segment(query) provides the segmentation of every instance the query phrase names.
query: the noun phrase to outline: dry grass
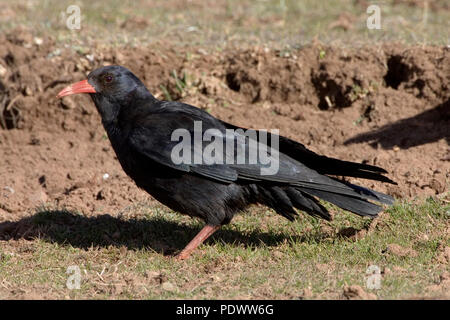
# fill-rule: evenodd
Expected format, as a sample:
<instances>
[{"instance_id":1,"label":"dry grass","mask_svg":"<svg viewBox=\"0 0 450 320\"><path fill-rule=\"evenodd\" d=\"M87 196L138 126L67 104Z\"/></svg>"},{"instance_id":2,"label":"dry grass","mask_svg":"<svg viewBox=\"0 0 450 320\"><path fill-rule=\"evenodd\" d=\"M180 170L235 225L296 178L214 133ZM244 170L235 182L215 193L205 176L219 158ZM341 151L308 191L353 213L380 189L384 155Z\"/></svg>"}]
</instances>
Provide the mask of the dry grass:
<instances>
[{"instance_id":1,"label":"dry grass","mask_svg":"<svg viewBox=\"0 0 450 320\"><path fill-rule=\"evenodd\" d=\"M369 30L366 23L368 16L366 10L370 3L366 1L337 0L323 1L310 0L298 1L292 0L224 1L186 1L182 0L154 1L111 0L107 3L83 0L41 1L13 2L1 0L3 12L0 29L4 31L18 27L25 27L33 30L39 36L53 35L59 42L69 44L81 49L85 46L100 45L121 45L125 44L138 46L159 41L170 44L221 47L232 44L243 46L263 44L278 48L300 46L315 40L330 44L347 46L388 41L429 44L449 44L450 31L450 9L446 0L422 1L381 1L377 3L381 10L382 30ZM81 29L72 31L68 29L62 16L68 6L74 4L79 5L82 14ZM428 6L424 6L423 2L429 2Z\"/></svg>"},{"instance_id":2,"label":"dry grass","mask_svg":"<svg viewBox=\"0 0 450 320\"><path fill-rule=\"evenodd\" d=\"M341 211L331 223L304 216L293 224L262 207L254 207L245 214L238 216L231 225L225 227L195 253L190 260L180 262L173 259L172 254L181 249L200 228L200 223L172 212L140 205L119 216L87 217L71 212L42 208L35 214L18 222L16 226L28 231L16 240L3 241L0 250L0 298L151 299L329 299L344 298L344 288L348 285L358 285L379 298L388 299L427 297L441 298L448 294L450 206L430 197L425 203L400 203L389 209L374 222ZM366 269L372 265L377 265L382 273L380 290L366 289ZM81 288L72 290L66 287L68 266L78 266L81 271Z\"/></svg>"}]
</instances>

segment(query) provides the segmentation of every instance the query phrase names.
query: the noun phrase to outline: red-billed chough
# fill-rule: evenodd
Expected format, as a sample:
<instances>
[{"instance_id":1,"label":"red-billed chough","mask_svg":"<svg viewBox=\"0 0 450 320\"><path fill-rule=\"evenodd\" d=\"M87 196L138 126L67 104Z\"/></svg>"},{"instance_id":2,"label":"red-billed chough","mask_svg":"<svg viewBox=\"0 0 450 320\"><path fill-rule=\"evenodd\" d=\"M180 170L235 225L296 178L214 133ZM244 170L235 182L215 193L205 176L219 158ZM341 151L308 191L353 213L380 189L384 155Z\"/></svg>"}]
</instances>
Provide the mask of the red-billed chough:
<instances>
[{"instance_id":1,"label":"red-billed chough","mask_svg":"<svg viewBox=\"0 0 450 320\"><path fill-rule=\"evenodd\" d=\"M255 131L256 135L245 135L247 129L237 127L216 118L201 109L180 102L162 101L155 98L135 75L122 66L107 66L92 71L86 80L72 84L61 91L58 97L79 93L89 93L99 113L113 148L124 171L142 188L163 204L178 212L203 219L206 225L197 235L178 255L179 260L188 258L192 251L196 248L222 225L229 223L235 214L251 204L259 203L274 209L279 214L292 221L297 214L295 207L311 215L329 220L331 216L317 199L322 199L361 216L375 216L383 209L371 201L387 204L393 204L393 197L339 180L335 176L355 177L395 183L383 175L387 171L375 166L339 160L316 154L298 142L264 131ZM194 139L202 137L200 144L179 153L184 161L174 158L174 150L180 147L180 136L186 132ZM268 162L259 157L250 161L250 153L265 148L270 159L277 161L275 171L263 173L263 169L268 167ZM190 147L196 143L186 138ZM174 132L182 133L177 135L178 139L174 139ZM217 148L211 151L212 141ZM218 155L226 159L220 163ZM232 148L219 148L221 144ZM262 139L265 133L268 140Z\"/></svg>"}]
</instances>

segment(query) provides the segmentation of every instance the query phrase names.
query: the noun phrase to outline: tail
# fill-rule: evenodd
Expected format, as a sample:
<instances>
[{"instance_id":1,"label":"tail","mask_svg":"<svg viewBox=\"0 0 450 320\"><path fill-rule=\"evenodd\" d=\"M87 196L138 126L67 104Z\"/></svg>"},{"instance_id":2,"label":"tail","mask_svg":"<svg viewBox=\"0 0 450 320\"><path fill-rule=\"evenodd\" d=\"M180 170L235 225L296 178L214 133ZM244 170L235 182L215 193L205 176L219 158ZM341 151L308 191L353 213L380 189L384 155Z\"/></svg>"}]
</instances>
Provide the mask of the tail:
<instances>
[{"instance_id":1,"label":"tail","mask_svg":"<svg viewBox=\"0 0 450 320\"><path fill-rule=\"evenodd\" d=\"M287 138L269 133L268 146L272 140L272 135L276 136L276 141L279 141L279 152L284 154L300 162L307 167L320 174L321 178L314 182L295 182L288 185L258 185L254 191L257 202L267 205L290 220L294 219L297 214L294 208L302 210L313 216L319 217L328 220L332 219L329 213L320 203L318 198L334 204L339 207L361 216L375 217L383 208L371 201L389 205L393 204L394 200L391 196L366 188L338 180L329 176L340 176L360 178L396 184L397 183L385 176L387 171L379 167L367 164L340 160L317 154L307 148L302 144ZM225 122L221 122L228 128L240 128Z\"/></svg>"},{"instance_id":2,"label":"tail","mask_svg":"<svg viewBox=\"0 0 450 320\"><path fill-rule=\"evenodd\" d=\"M272 208L281 215L292 221L298 215L294 208L301 210L313 216L327 220L331 220L331 215L324 206L320 204L319 199L329 202L343 209L354 213L361 216L365 216L374 217L384 209L381 206L370 201L375 201L381 204L385 204L389 205L393 204L394 200L391 196L366 188L348 183L338 181L333 179L333 185L313 185L291 186L257 186L258 194L257 201L266 205Z\"/></svg>"},{"instance_id":3,"label":"tail","mask_svg":"<svg viewBox=\"0 0 450 320\"><path fill-rule=\"evenodd\" d=\"M303 164L307 167L314 170L319 173L325 175L340 176L353 177L379 181L393 184L397 184L396 182L383 175L387 173L387 171L380 167L367 164L341 160L320 155L310 150L300 143L285 137L269 133L268 134L268 139L264 142L269 146L271 145L272 137L273 135L279 143L279 152L287 155ZM235 126L226 122L222 121L225 127L233 129L247 129Z\"/></svg>"},{"instance_id":4,"label":"tail","mask_svg":"<svg viewBox=\"0 0 450 320\"><path fill-rule=\"evenodd\" d=\"M397 184L396 182L383 175L387 173L386 169L376 166L367 164L341 160L317 154L314 152L308 149L302 144L287 138L279 136L280 152L282 152L302 163L309 168L314 170L321 174L326 175L353 177L379 181L393 184Z\"/></svg>"}]
</instances>

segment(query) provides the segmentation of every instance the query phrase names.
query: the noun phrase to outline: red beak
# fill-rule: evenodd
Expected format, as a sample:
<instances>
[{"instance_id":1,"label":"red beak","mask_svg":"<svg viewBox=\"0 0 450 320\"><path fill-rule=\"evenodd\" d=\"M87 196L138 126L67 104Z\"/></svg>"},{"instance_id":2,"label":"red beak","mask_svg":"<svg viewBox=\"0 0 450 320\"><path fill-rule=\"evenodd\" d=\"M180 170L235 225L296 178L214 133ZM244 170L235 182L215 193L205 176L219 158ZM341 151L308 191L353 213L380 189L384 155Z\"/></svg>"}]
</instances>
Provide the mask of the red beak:
<instances>
[{"instance_id":1,"label":"red beak","mask_svg":"<svg viewBox=\"0 0 450 320\"><path fill-rule=\"evenodd\" d=\"M89 84L87 80L84 80L79 82L70 85L62 90L58 93L57 98L60 98L69 95L80 93L96 93L95 89L93 86Z\"/></svg>"}]
</instances>

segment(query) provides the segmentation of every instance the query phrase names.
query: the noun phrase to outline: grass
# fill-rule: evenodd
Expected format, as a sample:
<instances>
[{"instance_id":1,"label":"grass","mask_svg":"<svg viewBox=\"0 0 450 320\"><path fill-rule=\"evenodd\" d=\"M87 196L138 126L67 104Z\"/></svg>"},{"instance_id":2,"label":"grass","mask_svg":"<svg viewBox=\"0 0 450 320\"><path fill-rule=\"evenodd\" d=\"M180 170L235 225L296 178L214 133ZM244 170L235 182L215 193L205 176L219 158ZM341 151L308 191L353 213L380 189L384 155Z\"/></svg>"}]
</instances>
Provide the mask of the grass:
<instances>
[{"instance_id":1,"label":"grass","mask_svg":"<svg viewBox=\"0 0 450 320\"><path fill-rule=\"evenodd\" d=\"M42 208L33 216L23 219L17 223L33 231L24 238L3 242L0 251L0 298L39 296L52 298L181 299L238 299L242 298L279 299L321 298L329 299L342 298L343 286L358 285L384 299L416 297L442 297L444 288L439 287L440 276L449 271L448 263L442 261L444 247L450 246L449 231L450 206L437 199L430 198L425 201L411 203L401 202L390 208L375 222L329 207L339 212L330 224L304 215L292 224L263 207L253 207L247 213L237 216L233 222L221 230L187 261L180 262L173 259L172 254L181 249L201 228L201 223L167 210L151 208L141 204L128 212L114 217L108 215L89 217L67 211ZM366 289L366 269L375 264L383 271L380 290ZM80 267L82 281L80 290L66 289L67 268L74 265ZM407 254L387 250L392 243L401 246ZM352 233L364 234L356 240L344 231ZM305 289L311 293L305 296Z\"/></svg>"},{"instance_id":2,"label":"grass","mask_svg":"<svg viewBox=\"0 0 450 320\"><path fill-rule=\"evenodd\" d=\"M111 46L126 44L136 46L158 42L186 45L217 47L233 44L244 46L263 44L281 48L300 46L317 40L329 44L338 44L346 46L354 46L360 43L375 43L389 41L442 45L449 44L450 34L450 11L445 0L433 0L429 6L413 5L409 1L397 2L390 0L377 2L381 11L382 30L368 30L366 21L369 16L366 12L368 5L362 1L340 0L319 1L313 0L262 0L254 1L248 0L194 1L187 3L181 0L153 1L112 0L107 3L83 0L41 1L30 1L23 3L0 0L3 7L8 9L0 27L0 31L7 31L20 26L33 30L36 35L43 36L52 35L59 43L69 44L79 49L96 44ZM69 30L66 26L64 15L68 5L77 4L81 10L81 30Z\"/></svg>"}]
</instances>

